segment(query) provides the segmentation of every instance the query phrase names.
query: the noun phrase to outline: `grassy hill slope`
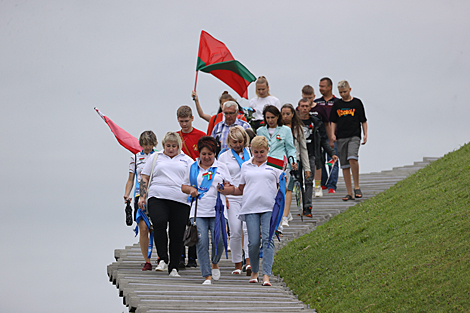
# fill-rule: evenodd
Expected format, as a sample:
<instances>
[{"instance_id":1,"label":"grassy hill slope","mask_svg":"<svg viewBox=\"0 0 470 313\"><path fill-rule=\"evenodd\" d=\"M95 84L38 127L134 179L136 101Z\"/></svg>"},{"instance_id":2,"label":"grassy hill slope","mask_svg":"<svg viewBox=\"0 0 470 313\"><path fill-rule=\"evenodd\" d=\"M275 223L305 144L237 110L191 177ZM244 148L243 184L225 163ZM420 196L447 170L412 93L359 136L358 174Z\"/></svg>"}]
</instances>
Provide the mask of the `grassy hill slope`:
<instances>
[{"instance_id":1,"label":"grassy hill slope","mask_svg":"<svg viewBox=\"0 0 470 313\"><path fill-rule=\"evenodd\" d=\"M349 209L307 235L293 241L276 254L273 272L282 276L289 287L307 304L321 313L326 312L470 312L470 225L469 221L470 199L470 143L436 161L384 192Z\"/></svg>"}]
</instances>

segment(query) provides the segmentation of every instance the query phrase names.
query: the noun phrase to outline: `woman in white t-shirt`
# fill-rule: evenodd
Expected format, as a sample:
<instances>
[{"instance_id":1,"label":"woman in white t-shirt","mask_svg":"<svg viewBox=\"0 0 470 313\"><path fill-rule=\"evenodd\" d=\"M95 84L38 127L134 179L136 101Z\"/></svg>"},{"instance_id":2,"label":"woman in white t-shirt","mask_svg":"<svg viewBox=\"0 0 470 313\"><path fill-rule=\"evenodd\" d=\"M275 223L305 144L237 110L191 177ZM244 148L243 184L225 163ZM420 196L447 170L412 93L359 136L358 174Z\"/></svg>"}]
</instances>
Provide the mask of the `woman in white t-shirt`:
<instances>
[{"instance_id":1,"label":"woman in white t-shirt","mask_svg":"<svg viewBox=\"0 0 470 313\"><path fill-rule=\"evenodd\" d=\"M278 98L270 95L269 91L269 87L267 79L263 76L259 76L256 82L256 91L257 97L251 99L249 103L249 107L253 108L255 110L253 114L253 128L255 132L259 127L264 125L264 121L263 112L264 107L268 105L272 105L276 106L281 111L281 104Z\"/></svg>"},{"instance_id":2,"label":"woman in white t-shirt","mask_svg":"<svg viewBox=\"0 0 470 313\"><path fill-rule=\"evenodd\" d=\"M233 181L234 186L237 187L239 183L241 171L241 167L243 163L249 161L251 155L247 147L249 143L249 137L243 127L239 126L235 126L230 129L227 138L227 145L229 149L222 153L218 158L218 162L226 164ZM239 213L242 201L242 196L238 196L228 195L227 198L229 204L227 208L227 212L230 229L230 241L232 261L235 265L235 268L232 274L242 274L242 269L243 258L242 253L242 237L243 233L242 222L239 218ZM247 247L246 244L245 254L247 263L247 267L250 266ZM248 241L246 237L244 241Z\"/></svg>"},{"instance_id":3,"label":"woman in white t-shirt","mask_svg":"<svg viewBox=\"0 0 470 313\"><path fill-rule=\"evenodd\" d=\"M143 150L135 155L131 156L129 167L129 174L125 189L124 198L125 202L133 200L129 196L133 187L134 177L136 181L134 195L134 221L136 221L136 216L138 208L138 204L140 193L139 193L141 177L141 172L151 154L154 154L154 149L158 142L156 136L153 131L144 131L139 138L139 143ZM149 231L145 222L142 218L138 224L139 236L140 234L139 240L141 251L145 261L144 267L142 269L143 271L152 270L152 266L148 257ZM131 216L126 216L126 219L133 217ZM125 214L133 214L131 212Z\"/></svg>"},{"instance_id":4,"label":"woman in white t-shirt","mask_svg":"<svg viewBox=\"0 0 470 313\"><path fill-rule=\"evenodd\" d=\"M155 153L150 157L142 171L141 194L139 201L139 207L144 208L145 199L148 197L148 211L154 228L154 239L157 251L160 261L155 271L163 271L168 270L170 276L179 277L178 268L183 247L183 237L189 216L190 208L186 200L186 195L180 190L188 167L193 161L190 157L181 152L182 143L179 135L175 132L168 132L163 139L163 152ZM167 226L169 226L169 244L170 256L168 259L168 245ZM157 158L153 170L152 179L149 184L150 175L151 175L154 158ZM148 196L146 193L148 183Z\"/></svg>"},{"instance_id":5,"label":"woman in white t-shirt","mask_svg":"<svg viewBox=\"0 0 470 313\"><path fill-rule=\"evenodd\" d=\"M267 139L263 136L256 136L251 143L251 148L253 156L251 160L242 165L239 186L234 191L234 195L243 195L242 206L239 214L241 219L246 221L248 232L248 246L251 265L251 272L250 283L258 283L259 262L260 240L260 233L261 233L263 249L263 286L272 286L269 280L274 258L274 240L269 241L270 222L280 177L282 171L276 168L267 165L267 157L269 148Z\"/></svg>"},{"instance_id":6,"label":"woman in white t-shirt","mask_svg":"<svg viewBox=\"0 0 470 313\"><path fill-rule=\"evenodd\" d=\"M217 142L213 137L205 136L199 139L198 144L199 158L192 164L187 167L184 181L180 189L185 193L190 195L190 199L198 198L197 203L196 221L198 236L198 241L196 246L199 263L202 276L205 278L204 285L212 284L212 279L219 280L220 274L218 263L224 249L223 243L223 239L221 235L222 231L218 234L214 234L216 212L215 208L218 192L222 194L231 194L234 189L230 175L226 165L216 160ZM190 216L193 223L196 205L196 200L192 204ZM211 258L209 257L209 230L211 234L212 252ZM217 254L214 240L215 236L218 236ZM225 203L225 196L221 196L222 203ZM221 229L225 227L225 222Z\"/></svg>"}]
</instances>

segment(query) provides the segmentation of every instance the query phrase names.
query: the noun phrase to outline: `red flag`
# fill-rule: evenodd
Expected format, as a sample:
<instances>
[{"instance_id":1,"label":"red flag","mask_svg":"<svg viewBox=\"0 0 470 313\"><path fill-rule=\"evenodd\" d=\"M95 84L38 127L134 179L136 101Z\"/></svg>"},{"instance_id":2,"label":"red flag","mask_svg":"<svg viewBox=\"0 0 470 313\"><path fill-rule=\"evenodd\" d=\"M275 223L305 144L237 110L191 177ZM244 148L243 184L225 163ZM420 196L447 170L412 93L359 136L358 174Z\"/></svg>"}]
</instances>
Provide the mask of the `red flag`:
<instances>
[{"instance_id":1,"label":"red flag","mask_svg":"<svg viewBox=\"0 0 470 313\"><path fill-rule=\"evenodd\" d=\"M95 107L95 110L108 125L115 136L117 140L124 148L128 149L131 153L135 154L143 150L139 143L138 139L134 137L117 125L110 119L103 114Z\"/></svg>"},{"instance_id":2,"label":"red flag","mask_svg":"<svg viewBox=\"0 0 470 313\"><path fill-rule=\"evenodd\" d=\"M256 80L255 76L244 66L239 61L235 60L225 44L212 37L211 35L204 31L201 31L197 65L196 71L202 71L213 75L225 83L235 91L242 97L248 99L248 94L247 89L250 83Z\"/></svg>"}]
</instances>

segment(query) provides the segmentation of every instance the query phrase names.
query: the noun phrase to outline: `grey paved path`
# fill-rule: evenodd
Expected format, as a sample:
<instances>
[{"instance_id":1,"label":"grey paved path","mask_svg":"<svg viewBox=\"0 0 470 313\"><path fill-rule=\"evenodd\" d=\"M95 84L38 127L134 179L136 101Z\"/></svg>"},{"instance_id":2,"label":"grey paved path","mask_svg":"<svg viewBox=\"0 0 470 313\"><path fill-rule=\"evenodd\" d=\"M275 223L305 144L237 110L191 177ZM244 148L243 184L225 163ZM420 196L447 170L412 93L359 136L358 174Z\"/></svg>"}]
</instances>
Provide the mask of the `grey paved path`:
<instances>
[{"instance_id":1,"label":"grey paved path","mask_svg":"<svg viewBox=\"0 0 470 313\"><path fill-rule=\"evenodd\" d=\"M280 277L271 277L272 287L263 287L259 284L248 284L249 277L242 275L230 275L233 268L230 255L228 260L223 256L219 264L221 271L221 279L208 286L201 286L203 279L198 268L193 268L180 271L181 278L170 278L166 272L141 271L143 261L138 244L121 249L115 249L115 262L107 266L107 271L110 281L117 287L125 305L128 306L130 312L229 312L233 313L240 312L246 313L253 312L314 312L296 298L285 284ZM346 194L344 183L341 179L338 183L338 191L334 194L324 193L323 197L314 199L313 217L302 220L297 215L298 210L293 201L291 211L294 218L284 230L281 242L275 241L277 250L292 240L315 229L315 227L324 223L337 214L343 212L351 206L389 188L396 183L425 166L438 158L425 158L420 162L416 162L412 165L395 168L391 170L360 175L360 183L364 196L362 200L344 202L340 199ZM156 254L154 249L154 259L156 259Z\"/></svg>"}]
</instances>

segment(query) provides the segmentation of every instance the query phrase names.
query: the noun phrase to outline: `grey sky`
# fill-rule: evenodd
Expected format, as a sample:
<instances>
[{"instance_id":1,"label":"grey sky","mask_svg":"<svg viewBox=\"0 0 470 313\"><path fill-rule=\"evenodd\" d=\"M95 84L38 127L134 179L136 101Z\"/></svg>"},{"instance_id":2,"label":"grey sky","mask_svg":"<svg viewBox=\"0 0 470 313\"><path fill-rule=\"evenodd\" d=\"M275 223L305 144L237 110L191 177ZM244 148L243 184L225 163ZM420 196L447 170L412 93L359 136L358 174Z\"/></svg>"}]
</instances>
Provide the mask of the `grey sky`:
<instances>
[{"instance_id":1,"label":"grey sky","mask_svg":"<svg viewBox=\"0 0 470 313\"><path fill-rule=\"evenodd\" d=\"M0 165L3 206L0 231L2 243L0 258L0 310L16 312L47 312L82 311L120 312L125 310L115 288L106 279L106 265L113 261L113 250L135 242L131 229L125 226L122 199L130 154L117 143L106 125L92 109L96 107L137 138L143 130L153 129L160 140L166 131L179 129L174 113L182 103L194 106L190 96L194 83L199 36L202 29L225 43L235 57L257 76L264 75L269 81L271 92L283 102L297 103L302 85L311 84L318 96L318 80L325 75L331 77L335 83L344 78L351 83L353 95L364 102L369 126L368 143L360 149L360 172L378 171L420 160L424 156L440 156L468 142L470 131L464 97L470 85L470 43L468 39L470 3L463 1L250 1L227 2L217 1L11 1L0 1L0 90L1 112L0 136L2 145ZM215 113L221 91L234 92L209 74L200 73L197 90L205 113ZM196 117L195 126L205 131L207 123ZM253 84L249 90L249 97L255 96Z\"/></svg>"}]
</instances>

